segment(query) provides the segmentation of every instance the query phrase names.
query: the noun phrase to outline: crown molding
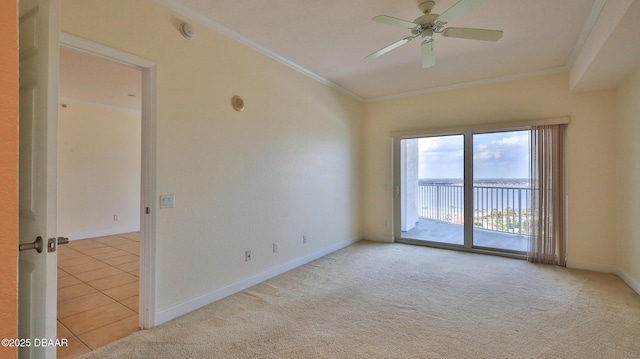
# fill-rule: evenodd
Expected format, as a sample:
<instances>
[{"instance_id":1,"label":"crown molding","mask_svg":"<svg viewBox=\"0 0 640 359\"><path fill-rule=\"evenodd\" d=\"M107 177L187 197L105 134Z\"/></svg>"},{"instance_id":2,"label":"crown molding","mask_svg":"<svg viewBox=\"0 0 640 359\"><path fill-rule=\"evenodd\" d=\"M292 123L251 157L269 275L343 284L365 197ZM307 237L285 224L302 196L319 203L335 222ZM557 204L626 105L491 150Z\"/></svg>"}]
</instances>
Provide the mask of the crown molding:
<instances>
[{"instance_id":1,"label":"crown molding","mask_svg":"<svg viewBox=\"0 0 640 359\"><path fill-rule=\"evenodd\" d=\"M290 68L308 77L358 101L363 102L364 98L349 90L311 71L260 45L235 32L221 24L209 18L202 14L172 0L154 0L159 4L181 15L189 18L225 36L250 48L261 53L274 60L281 63Z\"/></svg>"},{"instance_id":2,"label":"crown molding","mask_svg":"<svg viewBox=\"0 0 640 359\"><path fill-rule=\"evenodd\" d=\"M583 48L593 29L607 1L608 0L596 0L589 14L587 19L584 24L580 34L573 49L567 62L566 67L570 70Z\"/></svg>"}]
</instances>

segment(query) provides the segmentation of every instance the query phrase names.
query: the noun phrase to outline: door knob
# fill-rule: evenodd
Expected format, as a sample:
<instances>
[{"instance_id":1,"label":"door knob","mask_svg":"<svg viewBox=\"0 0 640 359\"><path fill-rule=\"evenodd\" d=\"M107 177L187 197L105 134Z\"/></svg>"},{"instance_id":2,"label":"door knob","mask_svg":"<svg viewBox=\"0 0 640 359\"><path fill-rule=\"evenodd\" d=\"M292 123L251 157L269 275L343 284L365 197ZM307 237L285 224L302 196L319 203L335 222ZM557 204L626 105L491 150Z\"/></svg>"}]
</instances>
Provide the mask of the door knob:
<instances>
[{"instance_id":1,"label":"door knob","mask_svg":"<svg viewBox=\"0 0 640 359\"><path fill-rule=\"evenodd\" d=\"M40 254L44 249L44 242L42 237L38 236L34 242L30 243L20 244L19 247L19 251L24 251L34 249ZM47 240L47 252L55 252L57 245L68 244L69 242L69 238L63 237L55 237Z\"/></svg>"},{"instance_id":2,"label":"door knob","mask_svg":"<svg viewBox=\"0 0 640 359\"><path fill-rule=\"evenodd\" d=\"M38 236L34 242L30 243L20 244L19 247L19 251L24 251L34 249L40 254L43 250L44 246L42 237Z\"/></svg>"}]
</instances>

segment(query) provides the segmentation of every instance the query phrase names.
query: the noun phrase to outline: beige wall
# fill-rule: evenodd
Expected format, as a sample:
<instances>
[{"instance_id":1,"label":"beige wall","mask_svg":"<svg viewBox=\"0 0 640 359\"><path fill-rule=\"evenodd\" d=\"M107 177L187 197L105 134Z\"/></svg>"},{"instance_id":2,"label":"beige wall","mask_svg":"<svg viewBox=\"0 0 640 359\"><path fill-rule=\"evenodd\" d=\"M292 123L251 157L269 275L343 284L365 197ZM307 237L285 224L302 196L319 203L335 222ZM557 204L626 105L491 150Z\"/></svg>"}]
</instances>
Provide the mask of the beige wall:
<instances>
[{"instance_id":1,"label":"beige wall","mask_svg":"<svg viewBox=\"0 0 640 359\"><path fill-rule=\"evenodd\" d=\"M58 131L58 235L79 239L137 231L140 225L141 130L141 118L140 113L70 102L66 102L67 107L59 109ZM120 220L114 221L114 215L118 215Z\"/></svg>"},{"instance_id":2,"label":"beige wall","mask_svg":"<svg viewBox=\"0 0 640 359\"><path fill-rule=\"evenodd\" d=\"M18 134L18 81L17 2L13 0L0 2L0 60L0 199L1 203L0 212L0 276L0 338L17 338L17 285L18 239L17 198ZM16 357L17 353L15 349L2 346L0 350L0 357L5 358Z\"/></svg>"},{"instance_id":3,"label":"beige wall","mask_svg":"<svg viewBox=\"0 0 640 359\"><path fill-rule=\"evenodd\" d=\"M331 247L360 238L358 195L361 104L228 38L195 23L196 37L188 41L179 34L180 16L150 0L132 1L128 0L106 1L62 0L62 31L158 62L157 194L175 194L176 208L158 210L157 239L157 307L161 310ZM240 113L234 111L229 102L235 94L245 97L246 109ZM247 263L244 259L245 250L252 250L253 260ZM273 242L279 242L279 254L272 253ZM302 235L308 236L308 244L302 244Z\"/></svg>"},{"instance_id":4,"label":"beige wall","mask_svg":"<svg viewBox=\"0 0 640 359\"><path fill-rule=\"evenodd\" d=\"M617 94L617 121L616 125L617 133L617 193L618 257L618 265L621 270L620 275L640 294L640 227L638 223L638 215L640 208L640 142L638 138L640 134L640 69L633 74L619 87Z\"/></svg>"},{"instance_id":5,"label":"beige wall","mask_svg":"<svg viewBox=\"0 0 640 359\"><path fill-rule=\"evenodd\" d=\"M570 266L615 272L616 256L615 125L615 93L611 91L600 91L575 94L570 94L568 74L564 73L467 88L366 104L362 139L364 152L362 198L363 231L365 239L390 240L392 233L392 187L391 142L390 131L414 130L484 123L493 123L570 116L572 121L568 128L568 193L569 197L568 238L568 254Z\"/></svg>"}]
</instances>

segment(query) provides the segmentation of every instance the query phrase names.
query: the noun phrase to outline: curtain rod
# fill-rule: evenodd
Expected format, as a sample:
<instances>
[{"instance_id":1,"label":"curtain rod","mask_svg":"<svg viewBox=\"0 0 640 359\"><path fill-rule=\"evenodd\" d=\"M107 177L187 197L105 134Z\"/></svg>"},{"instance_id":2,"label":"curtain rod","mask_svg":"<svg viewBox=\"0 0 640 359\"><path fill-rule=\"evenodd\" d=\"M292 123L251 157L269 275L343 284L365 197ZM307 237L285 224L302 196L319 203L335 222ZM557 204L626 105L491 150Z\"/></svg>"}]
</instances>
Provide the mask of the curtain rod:
<instances>
[{"instance_id":1,"label":"curtain rod","mask_svg":"<svg viewBox=\"0 0 640 359\"><path fill-rule=\"evenodd\" d=\"M526 130L536 126L550 125L569 124L570 122L570 117L566 117L550 118L546 119L515 121L461 126L438 128L417 130L401 131L394 131L390 133L391 137L400 137L405 138L418 137L428 135L434 135L457 134L471 131L472 132L484 132L494 130L505 130L509 131L522 130Z\"/></svg>"}]
</instances>

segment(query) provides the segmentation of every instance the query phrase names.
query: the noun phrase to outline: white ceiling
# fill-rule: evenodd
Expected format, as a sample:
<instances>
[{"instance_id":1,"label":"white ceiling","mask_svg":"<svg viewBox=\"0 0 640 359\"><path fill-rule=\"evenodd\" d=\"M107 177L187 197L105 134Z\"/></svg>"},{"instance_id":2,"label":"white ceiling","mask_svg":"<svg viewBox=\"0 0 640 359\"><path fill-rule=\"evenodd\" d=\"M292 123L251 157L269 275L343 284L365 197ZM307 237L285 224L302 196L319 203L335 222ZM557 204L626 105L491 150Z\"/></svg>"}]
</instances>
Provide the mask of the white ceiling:
<instances>
[{"instance_id":1,"label":"white ceiling","mask_svg":"<svg viewBox=\"0 0 640 359\"><path fill-rule=\"evenodd\" d=\"M67 104L71 102L87 103L139 112L141 108L142 73L138 70L97 57L67 49L60 48L60 67L59 98L61 103Z\"/></svg>"},{"instance_id":2,"label":"white ceiling","mask_svg":"<svg viewBox=\"0 0 640 359\"><path fill-rule=\"evenodd\" d=\"M570 90L579 91L614 87L640 64L640 0L487 0L472 10L452 20L447 26L504 30L504 37L495 43L435 36L437 64L429 69L421 69L419 39L369 62L362 60L365 56L410 34L409 30L370 21L373 16L384 14L412 21L421 14L414 0L232 0L156 0L196 26L196 36L192 41L200 41L197 33L203 24L360 100L368 101L555 72L571 71ZM117 65L66 50L62 51L61 97L139 110L139 72ZM437 0L433 13L442 13L460 0ZM90 82L102 83L95 94L90 88ZM130 93L138 97L127 98ZM95 66L107 66L99 70Z\"/></svg>"},{"instance_id":3,"label":"white ceiling","mask_svg":"<svg viewBox=\"0 0 640 359\"><path fill-rule=\"evenodd\" d=\"M371 62L362 61L365 56L391 43L410 35L408 30L369 21L374 16L384 14L412 21L421 14L416 3L422 0L351 0L347 1L291 0L155 0L183 15L193 19L303 71L307 71L331 82L364 100L372 100L484 82L569 70L592 35L591 31L598 23L600 13L608 8L625 10L616 17L606 19L612 27L617 29L623 14L638 13L636 0L486 0L474 9L451 21L447 26L497 29L505 31L503 38L495 43L442 37L436 36L437 65L424 71L420 64L420 41L414 41ZM442 13L460 0L436 0L435 13ZM626 21L636 32L626 36L640 39L640 22ZM628 67L637 68L640 64L640 58L626 61ZM599 52L599 56L629 57L622 52L616 54ZM596 75L602 78L608 77L605 70ZM593 58L582 61L590 65ZM588 87L599 86L591 83Z\"/></svg>"}]
</instances>

